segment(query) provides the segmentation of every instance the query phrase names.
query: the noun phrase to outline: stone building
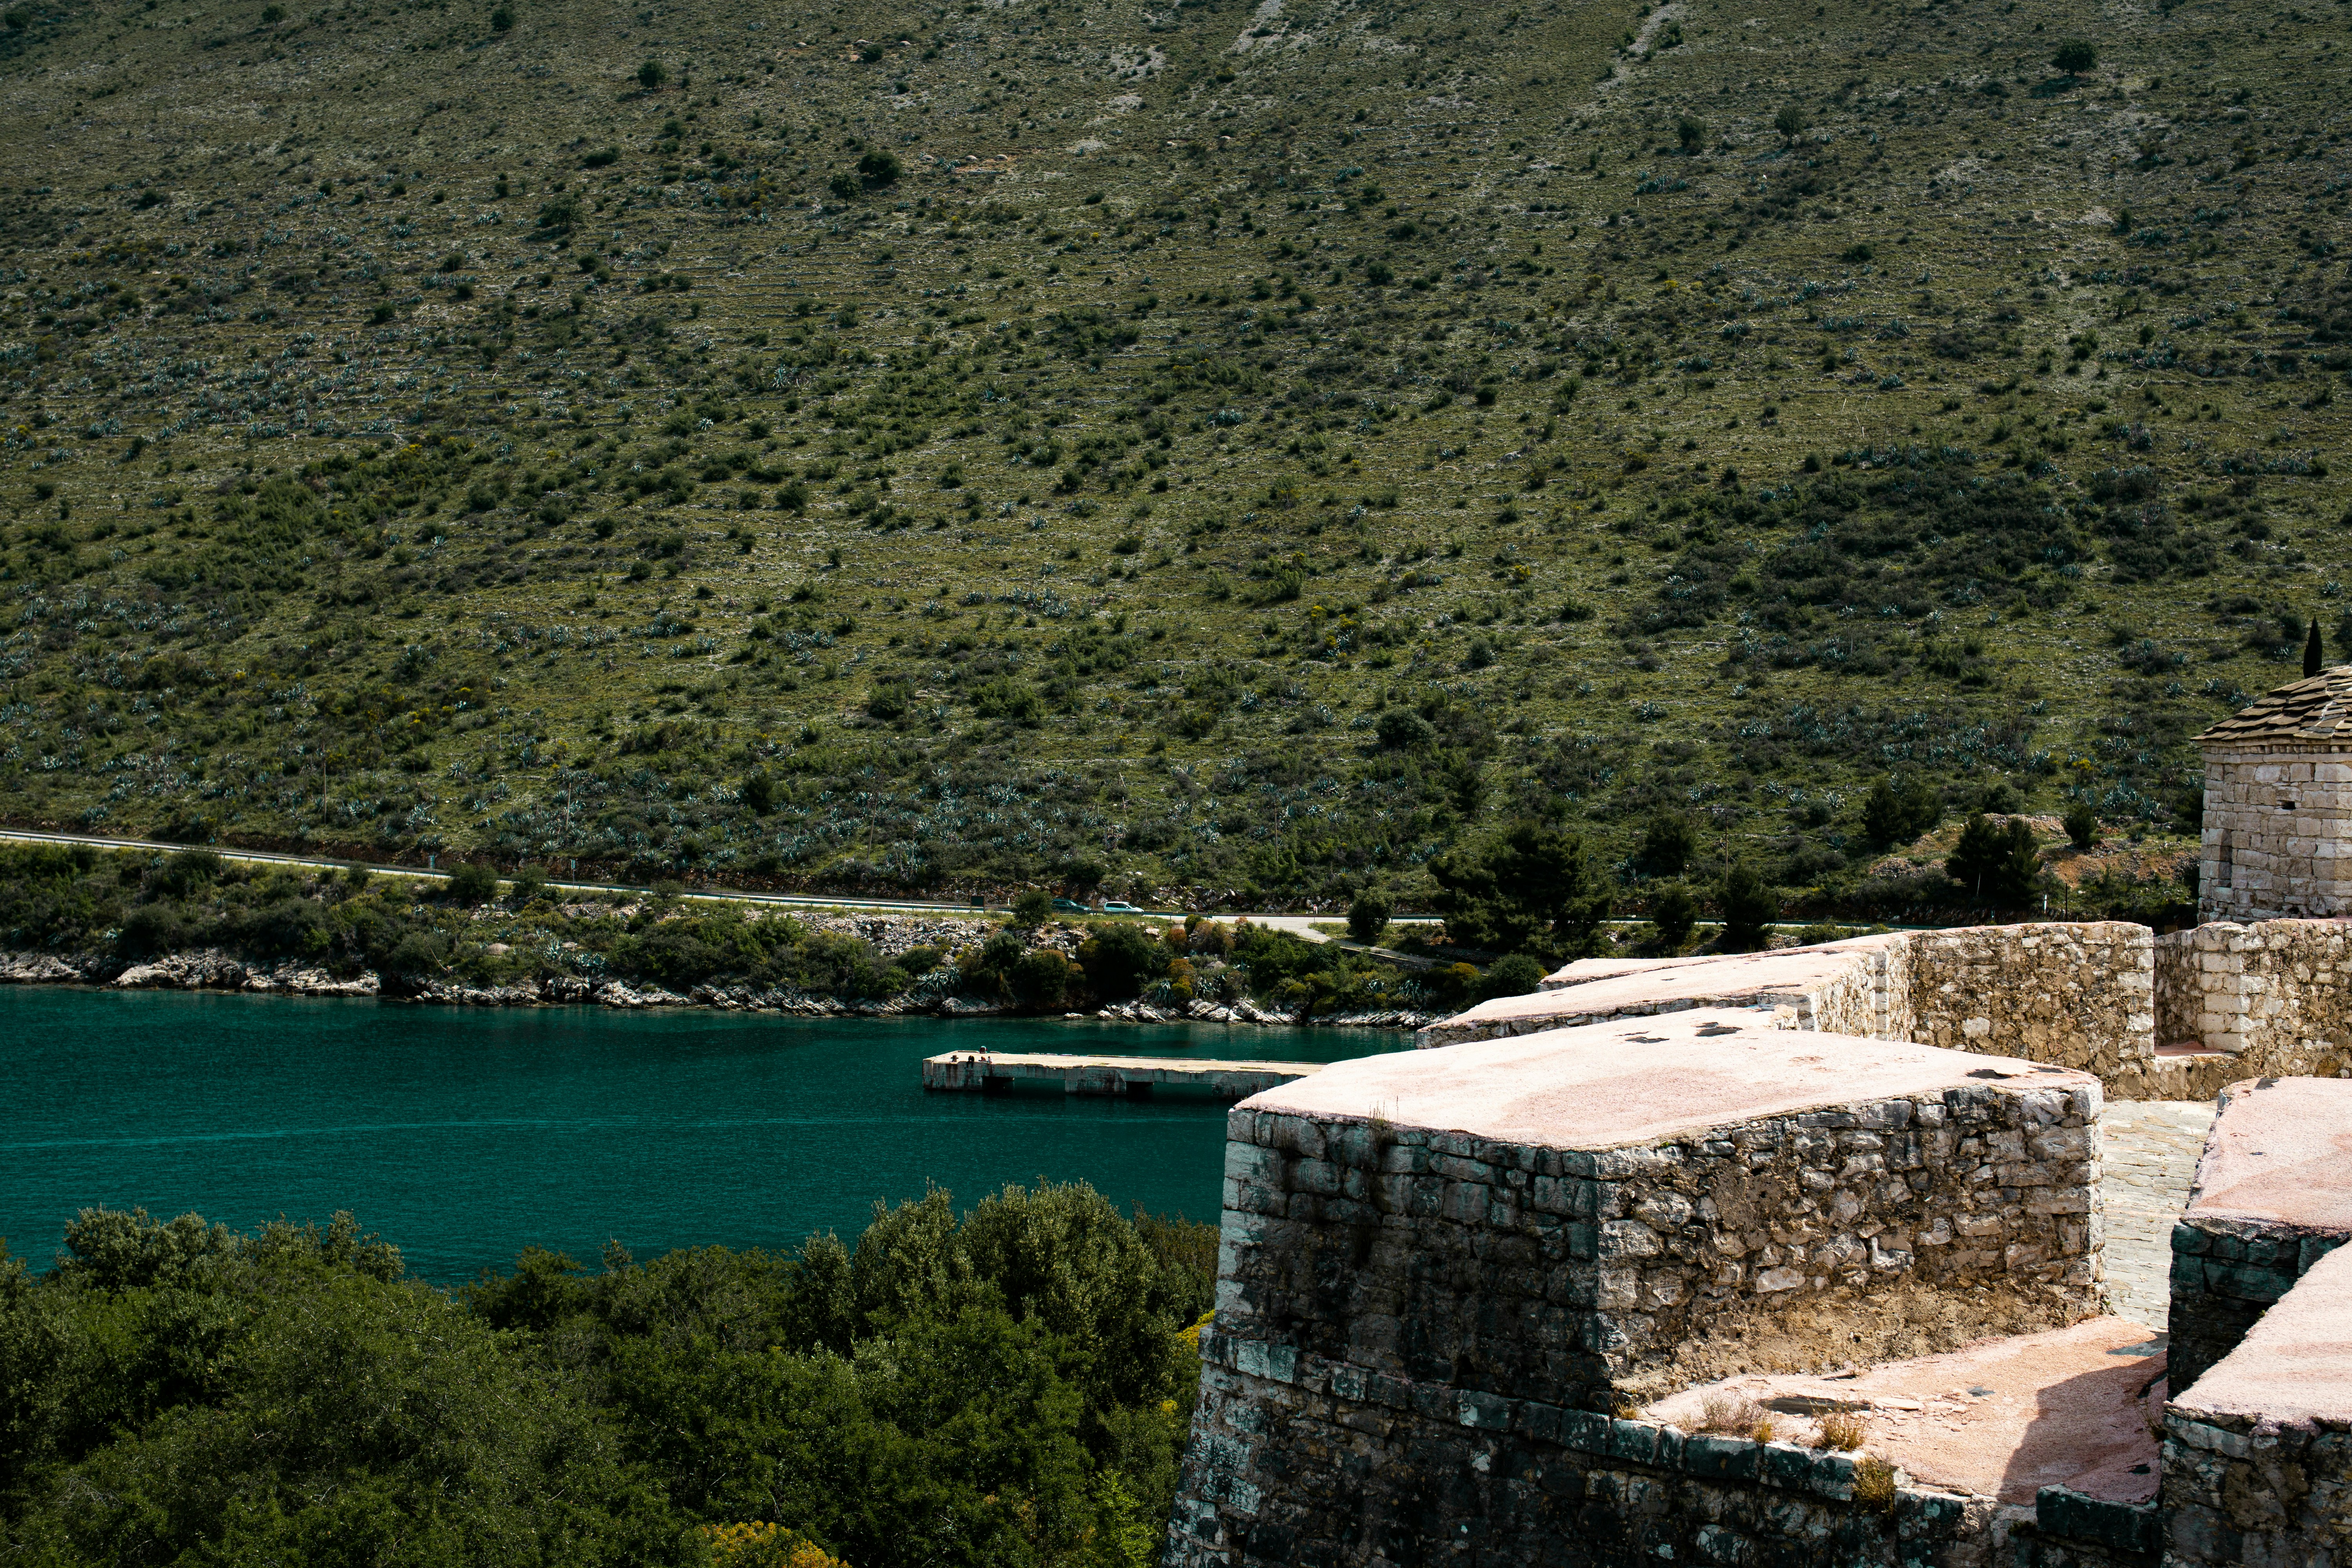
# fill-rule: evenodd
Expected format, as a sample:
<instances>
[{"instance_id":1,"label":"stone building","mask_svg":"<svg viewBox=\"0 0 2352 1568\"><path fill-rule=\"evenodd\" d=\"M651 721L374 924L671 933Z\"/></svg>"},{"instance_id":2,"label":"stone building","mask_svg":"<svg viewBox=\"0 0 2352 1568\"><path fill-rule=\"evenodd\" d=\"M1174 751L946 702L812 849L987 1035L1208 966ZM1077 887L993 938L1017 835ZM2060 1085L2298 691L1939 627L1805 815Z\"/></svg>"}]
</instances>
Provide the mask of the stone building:
<instances>
[{"instance_id":1,"label":"stone building","mask_svg":"<svg viewBox=\"0 0 2352 1568\"><path fill-rule=\"evenodd\" d=\"M2352 915L2352 846L2345 838L2347 812L2352 812L2352 667L2337 667L2273 690L2199 736L2206 765L2199 917L2205 921Z\"/></svg>"}]
</instances>

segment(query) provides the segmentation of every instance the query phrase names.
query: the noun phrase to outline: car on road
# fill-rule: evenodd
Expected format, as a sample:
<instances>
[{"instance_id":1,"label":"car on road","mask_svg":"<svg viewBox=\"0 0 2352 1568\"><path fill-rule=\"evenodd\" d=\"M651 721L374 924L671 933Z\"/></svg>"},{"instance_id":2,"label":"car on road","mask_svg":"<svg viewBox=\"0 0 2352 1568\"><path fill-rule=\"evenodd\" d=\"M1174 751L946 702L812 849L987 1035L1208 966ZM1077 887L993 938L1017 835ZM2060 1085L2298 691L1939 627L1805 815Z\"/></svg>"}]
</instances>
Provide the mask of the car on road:
<instances>
[{"instance_id":1,"label":"car on road","mask_svg":"<svg viewBox=\"0 0 2352 1568\"><path fill-rule=\"evenodd\" d=\"M1129 903L1114 900L1106 900L1101 907L1101 912L1107 914L1141 914L1146 912L1139 907Z\"/></svg>"},{"instance_id":2,"label":"car on road","mask_svg":"<svg viewBox=\"0 0 2352 1568\"><path fill-rule=\"evenodd\" d=\"M1052 901L1052 909L1056 912L1090 913L1088 907L1082 902L1066 898L1056 897Z\"/></svg>"}]
</instances>

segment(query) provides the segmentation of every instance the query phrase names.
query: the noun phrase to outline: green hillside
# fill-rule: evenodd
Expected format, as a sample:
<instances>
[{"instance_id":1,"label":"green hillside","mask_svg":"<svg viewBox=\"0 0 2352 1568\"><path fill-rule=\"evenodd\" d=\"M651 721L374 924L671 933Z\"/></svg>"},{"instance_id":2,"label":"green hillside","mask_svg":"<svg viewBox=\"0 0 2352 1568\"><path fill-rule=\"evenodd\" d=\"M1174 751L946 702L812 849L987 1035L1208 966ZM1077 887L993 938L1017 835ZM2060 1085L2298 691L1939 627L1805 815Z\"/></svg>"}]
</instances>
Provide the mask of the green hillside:
<instances>
[{"instance_id":1,"label":"green hillside","mask_svg":"<svg viewBox=\"0 0 2352 1568\"><path fill-rule=\"evenodd\" d=\"M2091 803L2115 831L2178 832L2194 797L2196 730L2295 672L2310 617L2350 657L2338 384L2352 363L2342 4L1813 5L1468 7L1350 0L739 6L524 1L297 6L110 0L11 9L0 47L0 412L9 431L0 570L0 787L14 822L418 858L426 852L804 886L967 890L1066 879L1165 897L1328 899L1368 880L1416 898L1433 854L1522 816L1582 828L1622 862L1658 811L1691 814L1701 870L1733 860L1883 913L1919 891L1870 872L1861 806L1874 779L1919 780L1948 806Z\"/></svg>"}]
</instances>

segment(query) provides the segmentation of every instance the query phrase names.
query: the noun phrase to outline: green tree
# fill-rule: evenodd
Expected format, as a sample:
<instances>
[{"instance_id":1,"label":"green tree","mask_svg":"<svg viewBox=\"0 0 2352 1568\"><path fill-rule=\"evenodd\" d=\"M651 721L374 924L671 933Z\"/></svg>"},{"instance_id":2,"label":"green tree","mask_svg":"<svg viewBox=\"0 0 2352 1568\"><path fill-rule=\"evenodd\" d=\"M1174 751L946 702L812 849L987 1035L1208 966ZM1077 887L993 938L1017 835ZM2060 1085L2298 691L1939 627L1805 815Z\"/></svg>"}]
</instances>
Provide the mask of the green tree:
<instances>
[{"instance_id":1,"label":"green tree","mask_svg":"<svg viewBox=\"0 0 2352 1568\"><path fill-rule=\"evenodd\" d=\"M2075 38L2063 41L2051 58L2054 68L2071 77L2078 76L2095 68L2097 58L2096 50L2091 43L2085 40Z\"/></svg>"},{"instance_id":2,"label":"green tree","mask_svg":"<svg viewBox=\"0 0 2352 1568\"><path fill-rule=\"evenodd\" d=\"M2323 668L2324 653L2320 626L2316 618L2310 621L2303 654L2303 674L2306 679L2319 675Z\"/></svg>"},{"instance_id":3,"label":"green tree","mask_svg":"<svg viewBox=\"0 0 2352 1568\"><path fill-rule=\"evenodd\" d=\"M1011 905L1011 916L1013 926L1033 930L1041 926L1052 918L1052 897L1041 890L1030 889L1017 895Z\"/></svg>"},{"instance_id":4,"label":"green tree","mask_svg":"<svg viewBox=\"0 0 2352 1568\"><path fill-rule=\"evenodd\" d=\"M1697 831L1687 815L1678 811L1662 810L1654 813L1646 823L1637 858L1645 871L1655 876L1678 876L1686 868L1698 851Z\"/></svg>"},{"instance_id":5,"label":"green tree","mask_svg":"<svg viewBox=\"0 0 2352 1568\"><path fill-rule=\"evenodd\" d=\"M509 885L510 900L516 908L521 908L543 894L550 883L545 869L536 865L527 863L518 868Z\"/></svg>"},{"instance_id":6,"label":"green tree","mask_svg":"<svg viewBox=\"0 0 2352 1568\"><path fill-rule=\"evenodd\" d=\"M1706 134L1706 127L1704 122L1689 115L1684 115L1678 119L1676 129L1679 144L1683 153L1689 154L1696 153L1703 144Z\"/></svg>"},{"instance_id":7,"label":"green tree","mask_svg":"<svg viewBox=\"0 0 2352 1568\"><path fill-rule=\"evenodd\" d=\"M1389 900L1378 891L1368 887L1359 891L1352 900L1347 913L1347 922L1349 934L1355 941L1367 945L1376 944L1389 925L1393 911Z\"/></svg>"},{"instance_id":8,"label":"green tree","mask_svg":"<svg viewBox=\"0 0 2352 1568\"><path fill-rule=\"evenodd\" d=\"M510 5L502 4L496 6L490 14L490 25L494 32L501 34L510 31L516 17Z\"/></svg>"},{"instance_id":9,"label":"green tree","mask_svg":"<svg viewBox=\"0 0 2352 1568\"><path fill-rule=\"evenodd\" d=\"M665 65L656 58L649 58L641 62L635 74L641 89L649 92L661 89L668 79L668 73Z\"/></svg>"},{"instance_id":10,"label":"green tree","mask_svg":"<svg viewBox=\"0 0 2352 1568\"><path fill-rule=\"evenodd\" d=\"M2019 905L2028 897L2040 869L2040 858L2031 827L2020 817L1998 826L1979 814L1969 819L1946 864L1946 872L1971 901L1997 907Z\"/></svg>"},{"instance_id":11,"label":"green tree","mask_svg":"<svg viewBox=\"0 0 2352 1568\"><path fill-rule=\"evenodd\" d=\"M546 1563L545 1542L562 1541L562 1561L586 1564L693 1562L683 1521L669 1515L651 1476L625 1455L622 1436L599 1418L580 1386L435 1289L402 1279L398 1256L340 1215L327 1230L282 1224L235 1237L191 1215L171 1222L87 1210L68 1235L68 1262L37 1287L0 1285L0 1378L11 1392L0 1430L0 1472L12 1478L4 1532L16 1551L44 1562L388 1562L424 1553L436 1563Z\"/></svg>"},{"instance_id":12,"label":"green tree","mask_svg":"<svg viewBox=\"0 0 2352 1568\"><path fill-rule=\"evenodd\" d=\"M1898 784L1884 775L1874 782L1863 809L1863 826L1865 839L1873 849L1881 852L1912 840L1935 826L1942 816L1942 802L1933 790L1916 776Z\"/></svg>"},{"instance_id":13,"label":"green tree","mask_svg":"<svg viewBox=\"0 0 2352 1568\"><path fill-rule=\"evenodd\" d=\"M757 771L746 776L740 789L741 799L754 816L764 816L773 809L776 798L776 790L773 778L764 771Z\"/></svg>"},{"instance_id":14,"label":"green tree","mask_svg":"<svg viewBox=\"0 0 2352 1568\"><path fill-rule=\"evenodd\" d=\"M1687 885L1676 881L1664 886L1652 900L1651 922L1654 943L1669 952L1677 952L1687 943L1696 923L1696 902Z\"/></svg>"},{"instance_id":15,"label":"green tree","mask_svg":"<svg viewBox=\"0 0 2352 1568\"><path fill-rule=\"evenodd\" d=\"M2068 809L2063 819L2063 825L2072 845L2078 851L2087 851L2095 846L2100 837L2100 822L2094 809L2086 802L2078 802Z\"/></svg>"},{"instance_id":16,"label":"green tree","mask_svg":"<svg viewBox=\"0 0 2352 1568\"><path fill-rule=\"evenodd\" d=\"M1752 951L1765 946L1771 924L1780 911L1778 895L1753 868L1742 863L1732 867L1717 888L1717 901L1724 923L1722 944L1727 951Z\"/></svg>"},{"instance_id":17,"label":"green tree","mask_svg":"<svg viewBox=\"0 0 2352 1568\"><path fill-rule=\"evenodd\" d=\"M1059 1009L1065 1003L1073 975L1071 965L1059 951L1049 948L1034 948L1024 952L1013 964L1008 980L1014 998L1024 1006L1040 1010Z\"/></svg>"},{"instance_id":18,"label":"green tree","mask_svg":"<svg viewBox=\"0 0 2352 1568\"><path fill-rule=\"evenodd\" d=\"M1777 111L1773 121L1774 129L1785 139L1792 140L1808 129L1807 118L1800 107L1792 103L1784 105Z\"/></svg>"},{"instance_id":19,"label":"green tree","mask_svg":"<svg viewBox=\"0 0 2352 1568\"><path fill-rule=\"evenodd\" d=\"M1530 823L1519 823L1482 845L1460 847L1430 864L1438 889L1433 902L1451 939L1470 947L1502 952L1527 952L1549 959L1582 957L1598 951L1611 898L1610 883L1598 859L1581 837Z\"/></svg>"},{"instance_id":20,"label":"green tree","mask_svg":"<svg viewBox=\"0 0 2352 1568\"><path fill-rule=\"evenodd\" d=\"M1400 750L1417 748L1433 742L1437 731L1426 720L1410 709L1392 707L1381 712L1375 729L1375 736L1381 746Z\"/></svg>"},{"instance_id":21,"label":"green tree","mask_svg":"<svg viewBox=\"0 0 2352 1568\"><path fill-rule=\"evenodd\" d=\"M1165 975L1172 955L1165 943L1142 924L1116 921L1095 924L1078 951L1078 960L1096 995L1110 998L1132 997L1144 985Z\"/></svg>"},{"instance_id":22,"label":"green tree","mask_svg":"<svg viewBox=\"0 0 2352 1568\"><path fill-rule=\"evenodd\" d=\"M887 186L896 183L903 173L903 165L896 154L885 150L866 153L857 162L856 170L862 180L871 186Z\"/></svg>"}]
</instances>

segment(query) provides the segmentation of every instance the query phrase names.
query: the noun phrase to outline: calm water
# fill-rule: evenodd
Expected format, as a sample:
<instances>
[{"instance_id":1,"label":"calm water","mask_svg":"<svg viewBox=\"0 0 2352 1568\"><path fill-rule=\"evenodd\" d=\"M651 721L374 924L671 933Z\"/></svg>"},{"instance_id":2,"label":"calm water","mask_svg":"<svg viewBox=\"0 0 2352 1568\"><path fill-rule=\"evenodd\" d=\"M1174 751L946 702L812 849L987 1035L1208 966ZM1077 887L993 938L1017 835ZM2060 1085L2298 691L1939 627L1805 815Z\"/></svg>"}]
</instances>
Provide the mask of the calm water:
<instances>
[{"instance_id":1,"label":"calm water","mask_svg":"<svg viewBox=\"0 0 2352 1568\"><path fill-rule=\"evenodd\" d=\"M412 1272L447 1282L508 1264L525 1242L562 1249L589 1263L611 1237L641 1256L691 1243L789 1247L824 1228L854 1239L877 1199L900 1201L941 1184L964 1205L1007 1182L1087 1179L1119 1205L1213 1220L1218 1210L1224 1107L1205 1099L1129 1103L1027 1091L1003 1099L923 1091L918 1064L923 1056L987 1043L996 1048L1331 1060L1407 1047L1402 1032L1158 1027L1055 1021L791 1021L736 1015L420 1007L372 1002L0 987L0 1051L10 1091L0 1097L0 1233L13 1251L45 1268L76 1209L96 1203L171 1215L192 1210L242 1229L278 1215L322 1222L339 1207L404 1248Z\"/></svg>"}]
</instances>

